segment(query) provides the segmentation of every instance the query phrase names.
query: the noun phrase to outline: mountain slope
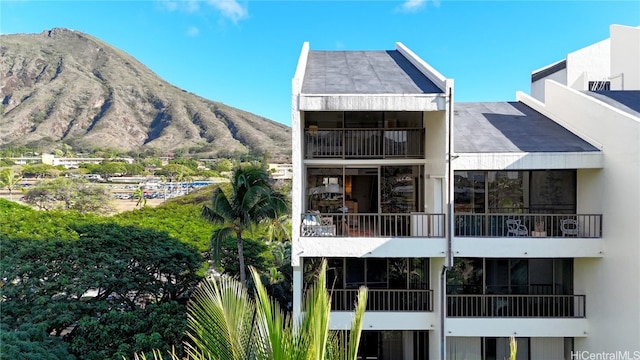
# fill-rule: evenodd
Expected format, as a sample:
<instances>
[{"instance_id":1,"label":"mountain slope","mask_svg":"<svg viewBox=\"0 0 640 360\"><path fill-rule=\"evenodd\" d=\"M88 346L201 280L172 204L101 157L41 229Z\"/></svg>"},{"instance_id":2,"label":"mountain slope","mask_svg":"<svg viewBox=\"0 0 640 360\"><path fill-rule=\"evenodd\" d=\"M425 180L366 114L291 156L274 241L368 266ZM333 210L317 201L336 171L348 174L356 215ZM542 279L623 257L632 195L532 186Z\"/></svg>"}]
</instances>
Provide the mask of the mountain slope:
<instances>
[{"instance_id":1,"label":"mountain slope","mask_svg":"<svg viewBox=\"0 0 640 360\"><path fill-rule=\"evenodd\" d=\"M271 159L283 161L290 158L291 132L289 127L244 111L196 96L167 83L131 56L97 39L77 31L56 28L39 34L0 35L0 146L24 145L46 151L63 142L77 149L87 150L99 148L142 152L150 148L160 153L181 151L206 156L222 156L236 153L269 154Z\"/></svg>"}]
</instances>

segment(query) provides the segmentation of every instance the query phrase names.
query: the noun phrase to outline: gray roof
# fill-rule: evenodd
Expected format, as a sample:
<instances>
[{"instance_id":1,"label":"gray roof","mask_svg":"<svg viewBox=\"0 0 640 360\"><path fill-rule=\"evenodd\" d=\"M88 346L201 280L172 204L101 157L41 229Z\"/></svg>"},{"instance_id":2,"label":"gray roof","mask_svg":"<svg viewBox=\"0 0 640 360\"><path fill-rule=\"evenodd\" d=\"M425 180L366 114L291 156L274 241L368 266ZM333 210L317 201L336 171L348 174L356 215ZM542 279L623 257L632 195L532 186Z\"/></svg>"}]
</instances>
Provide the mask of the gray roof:
<instances>
[{"instance_id":1,"label":"gray roof","mask_svg":"<svg viewBox=\"0 0 640 360\"><path fill-rule=\"evenodd\" d=\"M439 94L443 92L399 52L396 49L392 51L309 51L302 88L302 93L309 94Z\"/></svg>"},{"instance_id":2,"label":"gray roof","mask_svg":"<svg viewBox=\"0 0 640 360\"><path fill-rule=\"evenodd\" d=\"M584 91L584 93L602 101L620 110L631 114L637 117L640 117L640 90L626 90L622 91L598 91L594 92L588 91Z\"/></svg>"},{"instance_id":3,"label":"gray roof","mask_svg":"<svg viewBox=\"0 0 640 360\"><path fill-rule=\"evenodd\" d=\"M550 119L522 103L518 102L482 102L480 103L456 103L454 113L454 140L455 152L462 153L518 152L576 152L599 151L598 149Z\"/></svg>"}]
</instances>

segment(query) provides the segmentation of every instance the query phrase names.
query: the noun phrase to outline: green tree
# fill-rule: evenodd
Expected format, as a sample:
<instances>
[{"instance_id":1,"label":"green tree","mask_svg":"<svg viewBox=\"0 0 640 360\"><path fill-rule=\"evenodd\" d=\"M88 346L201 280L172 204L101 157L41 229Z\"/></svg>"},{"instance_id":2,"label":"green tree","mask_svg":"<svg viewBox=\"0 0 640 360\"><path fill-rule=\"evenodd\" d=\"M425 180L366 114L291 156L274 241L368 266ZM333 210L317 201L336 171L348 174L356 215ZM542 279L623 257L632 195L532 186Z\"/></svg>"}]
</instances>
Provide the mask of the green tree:
<instances>
[{"instance_id":1,"label":"green tree","mask_svg":"<svg viewBox=\"0 0 640 360\"><path fill-rule=\"evenodd\" d=\"M159 176L163 176L167 177L171 181L177 180L178 175L182 177L189 175L193 175L194 172L188 167L180 164L168 164L158 171L157 170L155 174Z\"/></svg>"},{"instance_id":2,"label":"green tree","mask_svg":"<svg viewBox=\"0 0 640 360\"><path fill-rule=\"evenodd\" d=\"M177 164L185 166L189 168L194 173L198 171L198 165L199 167L198 161L192 159L178 158L179 159L175 159L169 160L169 164Z\"/></svg>"},{"instance_id":3,"label":"green tree","mask_svg":"<svg viewBox=\"0 0 640 360\"><path fill-rule=\"evenodd\" d=\"M26 177L34 177L38 178L53 177L58 176L59 172L54 166L47 164L32 164L28 165L23 165L23 175Z\"/></svg>"},{"instance_id":4,"label":"green tree","mask_svg":"<svg viewBox=\"0 0 640 360\"><path fill-rule=\"evenodd\" d=\"M22 177L13 170L13 168L9 168L4 170L0 172L0 188L6 188L9 192L10 200L13 200L13 191L19 187L19 182L22 181Z\"/></svg>"},{"instance_id":5,"label":"green tree","mask_svg":"<svg viewBox=\"0 0 640 360\"><path fill-rule=\"evenodd\" d=\"M102 176L107 180L111 177L115 176L117 174L125 174L127 170L125 163L121 162L105 162L99 165L102 165L94 171Z\"/></svg>"},{"instance_id":6,"label":"green tree","mask_svg":"<svg viewBox=\"0 0 640 360\"><path fill-rule=\"evenodd\" d=\"M224 159L220 159L216 160L212 167L212 170L214 170L218 172L225 172L232 171L233 169L233 163L228 159L222 158Z\"/></svg>"},{"instance_id":7,"label":"green tree","mask_svg":"<svg viewBox=\"0 0 640 360\"><path fill-rule=\"evenodd\" d=\"M27 328L39 328L45 335L59 336L66 333L62 338L69 346L69 352L81 358L92 359L119 359L137 352L146 352L156 348L167 350L182 343L186 324L186 301L200 279L199 272L204 260L197 250L163 233L152 230L108 224L76 226L77 240L57 239L38 240L0 237L0 255L3 265L0 269L0 278L9 280L0 289L0 296L3 300L0 323L12 332ZM3 343L3 350L10 345L20 347L20 337L14 336L9 344Z\"/></svg>"},{"instance_id":8,"label":"green tree","mask_svg":"<svg viewBox=\"0 0 640 360\"><path fill-rule=\"evenodd\" d=\"M76 210L82 213L92 212L99 213L106 213L111 211L111 195L108 189L103 186L89 183L87 180L79 178L62 178L41 181L29 188L25 194L26 202L36 206L42 210L49 210L57 208L68 210Z\"/></svg>"},{"instance_id":9,"label":"green tree","mask_svg":"<svg viewBox=\"0 0 640 360\"><path fill-rule=\"evenodd\" d=\"M267 222L286 212L288 207L282 196L273 190L269 182L267 173L263 168L252 166L248 166L235 169L231 182L231 193L229 197L219 187L214 191L210 207L203 206L201 216L210 222L221 227L215 229L211 237L212 245L212 253L217 254L223 241L231 237L235 237L238 251L240 281L246 285L246 274L243 248L244 244L243 237L244 232L250 231L258 224Z\"/></svg>"},{"instance_id":10,"label":"green tree","mask_svg":"<svg viewBox=\"0 0 640 360\"><path fill-rule=\"evenodd\" d=\"M131 163L133 164L124 163L125 170L124 174L129 175L139 175L144 174L145 171L144 166L138 163Z\"/></svg>"}]
</instances>

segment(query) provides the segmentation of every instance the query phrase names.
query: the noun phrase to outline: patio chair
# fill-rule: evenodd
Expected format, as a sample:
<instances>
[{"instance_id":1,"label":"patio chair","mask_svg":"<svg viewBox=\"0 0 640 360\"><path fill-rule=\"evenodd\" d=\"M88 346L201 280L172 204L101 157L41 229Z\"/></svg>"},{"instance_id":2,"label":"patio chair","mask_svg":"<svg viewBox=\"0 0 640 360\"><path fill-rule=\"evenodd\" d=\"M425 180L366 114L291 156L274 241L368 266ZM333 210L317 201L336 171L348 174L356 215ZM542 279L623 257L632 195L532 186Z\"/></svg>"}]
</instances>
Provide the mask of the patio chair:
<instances>
[{"instance_id":1,"label":"patio chair","mask_svg":"<svg viewBox=\"0 0 640 360\"><path fill-rule=\"evenodd\" d=\"M525 225L521 224L521 220L512 219L508 219L506 220L507 230L507 236L528 236L529 234L528 228Z\"/></svg>"},{"instance_id":2,"label":"patio chair","mask_svg":"<svg viewBox=\"0 0 640 360\"><path fill-rule=\"evenodd\" d=\"M577 220L573 219L563 219L562 221L561 219L561 224L560 228L563 237L568 236L577 236L578 234L578 224Z\"/></svg>"}]
</instances>

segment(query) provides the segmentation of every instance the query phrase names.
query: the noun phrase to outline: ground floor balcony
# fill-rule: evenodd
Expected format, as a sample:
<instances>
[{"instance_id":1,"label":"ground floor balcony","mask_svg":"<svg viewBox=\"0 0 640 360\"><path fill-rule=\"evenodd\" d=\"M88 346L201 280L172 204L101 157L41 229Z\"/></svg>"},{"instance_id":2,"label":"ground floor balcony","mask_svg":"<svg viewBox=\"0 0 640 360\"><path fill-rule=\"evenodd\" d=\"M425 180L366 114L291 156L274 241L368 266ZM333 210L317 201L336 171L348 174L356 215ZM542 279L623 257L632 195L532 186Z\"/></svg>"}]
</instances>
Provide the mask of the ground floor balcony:
<instances>
[{"instance_id":1,"label":"ground floor balcony","mask_svg":"<svg viewBox=\"0 0 640 360\"><path fill-rule=\"evenodd\" d=\"M433 312L433 290L401 289L368 289L368 294L366 311L386 311ZM354 311L357 299L358 289L332 289L331 307L332 311Z\"/></svg>"},{"instance_id":2,"label":"ground floor balcony","mask_svg":"<svg viewBox=\"0 0 640 360\"><path fill-rule=\"evenodd\" d=\"M480 317L493 318L585 318L585 295L526 295L496 294L468 295L458 294L454 295L447 295L447 317L467 317L476 318Z\"/></svg>"},{"instance_id":3,"label":"ground floor balcony","mask_svg":"<svg viewBox=\"0 0 640 360\"><path fill-rule=\"evenodd\" d=\"M413 213L394 213L374 214L352 213L326 213L313 212L302 214L301 237L386 237L445 237L445 214Z\"/></svg>"},{"instance_id":4,"label":"ground floor balcony","mask_svg":"<svg viewBox=\"0 0 640 360\"><path fill-rule=\"evenodd\" d=\"M472 359L485 360L496 359L510 359L510 346L511 336L490 336L485 336L464 337L458 336L448 336L446 340L446 360ZM514 338L517 344L516 360L534 360L577 359L574 347L574 337L528 337L518 334L511 334Z\"/></svg>"}]
</instances>

